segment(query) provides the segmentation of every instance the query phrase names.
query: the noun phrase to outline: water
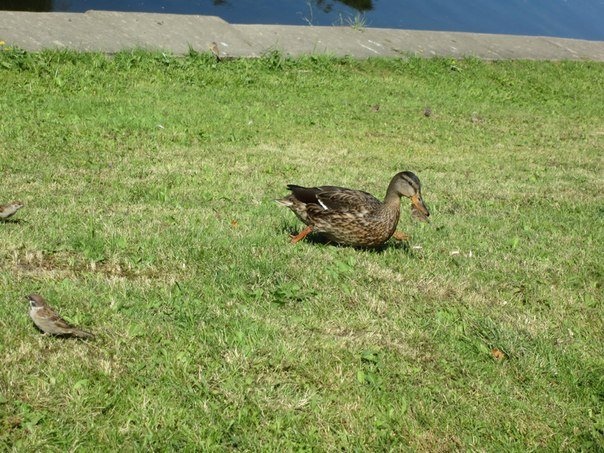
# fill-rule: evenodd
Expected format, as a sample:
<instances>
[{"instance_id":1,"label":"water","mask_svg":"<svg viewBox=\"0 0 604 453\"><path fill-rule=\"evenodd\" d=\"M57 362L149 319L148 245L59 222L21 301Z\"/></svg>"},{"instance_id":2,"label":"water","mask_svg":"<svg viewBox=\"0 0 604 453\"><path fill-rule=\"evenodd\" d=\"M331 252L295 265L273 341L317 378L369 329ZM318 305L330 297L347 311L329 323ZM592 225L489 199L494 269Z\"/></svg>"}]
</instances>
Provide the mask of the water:
<instances>
[{"instance_id":1,"label":"water","mask_svg":"<svg viewBox=\"0 0 604 453\"><path fill-rule=\"evenodd\" d=\"M283 24L300 25L345 25L354 24L371 27L429 30L465 31L485 33L537 35L598 40L604 40L604 0L0 0L0 9L12 10L70 12L82 12L90 9L210 15L218 16L231 23Z\"/></svg>"}]
</instances>

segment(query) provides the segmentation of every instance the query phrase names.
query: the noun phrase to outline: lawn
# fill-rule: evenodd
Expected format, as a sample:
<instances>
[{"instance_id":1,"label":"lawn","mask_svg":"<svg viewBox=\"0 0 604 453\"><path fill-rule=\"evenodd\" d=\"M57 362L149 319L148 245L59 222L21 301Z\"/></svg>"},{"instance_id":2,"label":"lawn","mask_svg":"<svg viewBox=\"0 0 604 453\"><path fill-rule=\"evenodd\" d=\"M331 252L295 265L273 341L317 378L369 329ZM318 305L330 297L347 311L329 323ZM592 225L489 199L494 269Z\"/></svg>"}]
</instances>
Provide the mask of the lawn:
<instances>
[{"instance_id":1,"label":"lawn","mask_svg":"<svg viewBox=\"0 0 604 453\"><path fill-rule=\"evenodd\" d=\"M604 64L588 62L500 62L419 58L363 60L309 57L293 60L274 53L255 60L214 61L206 54L178 57L133 51L112 56L58 52L32 54L6 49L0 53L0 204L17 198L26 204L11 222L0 223L0 450L230 450L402 450L563 451L604 449L604 305ZM399 229L411 235L409 242L391 240L380 250L354 249L307 239L291 246L288 234L303 228L292 212L272 201L285 195L287 183L338 185L362 189L382 198L393 174L410 169L420 177L431 223L411 219L409 201L404 201ZM43 336L33 327L24 295L39 291L67 319L97 334L91 342Z\"/></svg>"}]
</instances>

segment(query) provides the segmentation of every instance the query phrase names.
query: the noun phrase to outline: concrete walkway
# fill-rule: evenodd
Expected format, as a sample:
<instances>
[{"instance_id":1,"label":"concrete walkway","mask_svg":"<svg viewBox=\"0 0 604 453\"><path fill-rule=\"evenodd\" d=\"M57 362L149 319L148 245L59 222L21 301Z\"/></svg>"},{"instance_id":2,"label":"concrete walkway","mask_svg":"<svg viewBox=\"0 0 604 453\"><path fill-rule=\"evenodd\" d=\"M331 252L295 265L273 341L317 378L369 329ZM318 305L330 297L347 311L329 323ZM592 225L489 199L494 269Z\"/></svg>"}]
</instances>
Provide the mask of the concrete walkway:
<instances>
[{"instance_id":1,"label":"concrete walkway","mask_svg":"<svg viewBox=\"0 0 604 453\"><path fill-rule=\"evenodd\" d=\"M141 48L167 51L178 54L186 53L190 47L199 51L207 51L211 42L217 42L222 57L255 57L271 50L279 50L294 56L305 54L327 54L358 57L415 55L424 56L449 56L454 57L473 56L485 59L586 60L604 61L604 42L557 38L482 34L472 33L402 30L368 28L361 31L348 27L258 25L242 25L230 24L217 17L209 16L91 11L84 13L37 13L0 11L0 41L5 41L7 46L16 46L32 51L50 48L59 48L112 53L124 49Z\"/></svg>"}]
</instances>

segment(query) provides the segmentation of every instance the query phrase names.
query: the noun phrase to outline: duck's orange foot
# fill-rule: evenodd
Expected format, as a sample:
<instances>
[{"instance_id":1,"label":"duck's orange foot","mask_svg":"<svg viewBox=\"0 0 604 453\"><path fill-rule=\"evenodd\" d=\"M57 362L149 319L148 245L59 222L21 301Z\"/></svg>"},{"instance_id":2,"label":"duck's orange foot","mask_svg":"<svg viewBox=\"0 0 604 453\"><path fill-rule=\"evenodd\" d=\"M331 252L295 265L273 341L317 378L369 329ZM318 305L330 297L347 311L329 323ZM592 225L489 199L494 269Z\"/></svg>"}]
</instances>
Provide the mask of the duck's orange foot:
<instances>
[{"instance_id":1,"label":"duck's orange foot","mask_svg":"<svg viewBox=\"0 0 604 453\"><path fill-rule=\"evenodd\" d=\"M291 243L294 244L301 240L305 237L311 232L312 232L312 226L308 226L298 234L296 235L290 235L291 239Z\"/></svg>"},{"instance_id":2,"label":"duck's orange foot","mask_svg":"<svg viewBox=\"0 0 604 453\"><path fill-rule=\"evenodd\" d=\"M395 231L392 236L395 239L399 241L408 241L411 237L411 236L401 231Z\"/></svg>"}]
</instances>

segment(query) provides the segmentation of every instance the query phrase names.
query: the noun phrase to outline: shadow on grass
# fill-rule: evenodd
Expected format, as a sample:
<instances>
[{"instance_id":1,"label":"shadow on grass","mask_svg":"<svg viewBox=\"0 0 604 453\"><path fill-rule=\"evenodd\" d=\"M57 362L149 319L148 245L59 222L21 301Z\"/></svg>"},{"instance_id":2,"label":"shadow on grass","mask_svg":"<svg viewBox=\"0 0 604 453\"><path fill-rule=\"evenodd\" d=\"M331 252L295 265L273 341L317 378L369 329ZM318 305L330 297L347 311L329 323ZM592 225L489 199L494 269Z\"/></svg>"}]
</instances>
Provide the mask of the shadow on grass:
<instances>
[{"instance_id":1,"label":"shadow on grass","mask_svg":"<svg viewBox=\"0 0 604 453\"><path fill-rule=\"evenodd\" d=\"M60 341L68 340L71 341L83 341L87 342L94 339L97 336L95 335L92 337L87 338L68 333L64 334L51 334L47 333L41 329L34 323L32 322L33 327L43 336L49 338L54 338Z\"/></svg>"}]
</instances>

